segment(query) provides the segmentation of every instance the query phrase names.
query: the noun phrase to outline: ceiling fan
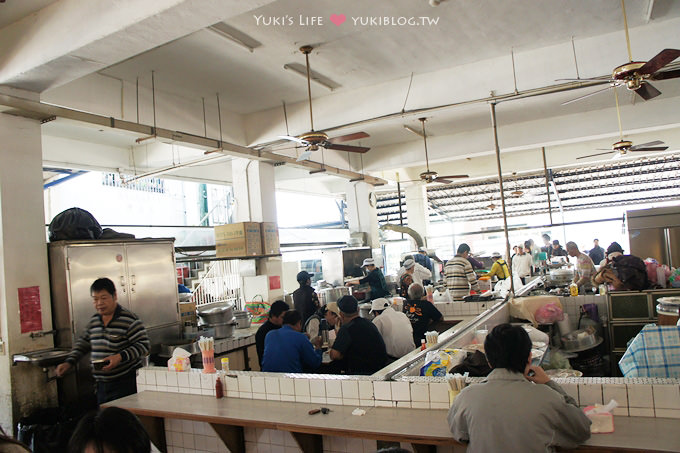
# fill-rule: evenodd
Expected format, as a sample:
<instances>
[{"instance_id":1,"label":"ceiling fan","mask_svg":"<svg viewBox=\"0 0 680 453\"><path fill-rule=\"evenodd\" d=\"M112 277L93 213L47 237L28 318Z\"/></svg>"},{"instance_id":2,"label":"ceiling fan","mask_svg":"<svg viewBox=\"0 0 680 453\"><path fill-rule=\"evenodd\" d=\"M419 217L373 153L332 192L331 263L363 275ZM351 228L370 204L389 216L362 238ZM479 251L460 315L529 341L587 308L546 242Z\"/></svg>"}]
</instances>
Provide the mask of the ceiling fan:
<instances>
[{"instance_id":1,"label":"ceiling fan","mask_svg":"<svg viewBox=\"0 0 680 453\"><path fill-rule=\"evenodd\" d=\"M659 72L660 70L680 56L680 49L664 49L648 61L633 61L630 44L624 0L621 0L629 62L614 68L607 87L563 103L565 105L613 88L625 85L627 89L633 91L645 100L649 100L661 94L659 90L649 83L649 80L662 80L680 77L680 69ZM604 81L599 78L580 78L576 79L559 79L559 80L582 81L588 80L597 81Z\"/></svg>"},{"instance_id":2,"label":"ceiling fan","mask_svg":"<svg viewBox=\"0 0 680 453\"><path fill-rule=\"evenodd\" d=\"M464 174L454 175L439 176L437 172L431 171L429 165L429 161L427 145L427 135L425 131L425 124L427 118L423 117L418 119L421 123L422 128L422 132L413 129L409 127L405 127L406 129L423 137L427 170L419 175L420 180L412 180L407 182L414 182L423 181L427 183L434 183L432 182L447 184L451 184L450 179L455 179L468 178L469 176Z\"/></svg>"},{"instance_id":3,"label":"ceiling fan","mask_svg":"<svg viewBox=\"0 0 680 453\"><path fill-rule=\"evenodd\" d=\"M304 46L299 49L305 55L306 61L308 94L311 130L298 136L280 136L280 138L294 142L306 148L304 152L298 157L298 161L306 160L310 158L313 151L317 151L320 148L359 153L366 153L370 148L358 146L337 144L339 143L369 137L369 133L359 132L342 136L330 138L324 131L314 131L311 89L311 85L309 55L314 48L311 46Z\"/></svg>"},{"instance_id":4,"label":"ceiling fan","mask_svg":"<svg viewBox=\"0 0 680 453\"><path fill-rule=\"evenodd\" d=\"M658 145L663 145L664 141L657 140L637 145L633 145L632 141L624 140L623 137L619 105L617 92L615 90L616 107L620 134L619 141L613 144L611 150L598 149L606 152L577 157L576 160L608 154L613 151L617 154L612 155L612 159L617 159L630 152L661 151L667 150L669 146L655 146Z\"/></svg>"}]
</instances>

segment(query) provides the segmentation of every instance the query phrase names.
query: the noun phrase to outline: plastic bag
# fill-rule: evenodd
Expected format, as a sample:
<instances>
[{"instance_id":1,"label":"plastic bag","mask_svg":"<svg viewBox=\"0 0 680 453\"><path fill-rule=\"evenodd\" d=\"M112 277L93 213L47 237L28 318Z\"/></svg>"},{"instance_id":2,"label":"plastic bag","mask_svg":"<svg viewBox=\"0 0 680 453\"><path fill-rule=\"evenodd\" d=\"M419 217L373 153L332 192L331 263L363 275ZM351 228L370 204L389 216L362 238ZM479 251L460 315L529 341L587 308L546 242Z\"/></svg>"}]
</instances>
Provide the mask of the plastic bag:
<instances>
[{"instance_id":1,"label":"plastic bag","mask_svg":"<svg viewBox=\"0 0 680 453\"><path fill-rule=\"evenodd\" d=\"M181 372L182 371L187 371L191 369L190 358L191 354L185 350L181 348L175 348L172 356L168 361L168 370Z\"/></svg>"},{"instance_id":2,"label":"plastic bag","mask_svg":"<svg viewBox=\"0 0 680 453\"><path fill-rule=\"evenodd\" d=\"M263 300L262 296L256 295L254 297L259 297L261 301L247 301L244 307L252 316L251 324L262 324L268 319L268 315L271 305Z\"/></svg>"},{"instance_id":3,"label":"plastic bag","mask_svg":"<svg viewBox=\"0 0 680 453\"><path fill-rule=\"evenodd\" d=\"M57 214L51 221L48 229L49 233L49 240L52 241L82 239L99 239L102 234L102 229L99 223L91 213L85 210L74 207Z\"/></svg>"},{"instance_id":4,"label":"plastic bag","mask_svg":"<svg viewBox=\"0 0 680 453\"><path fill-rule=\"evenodd\" d=\"M564 317L562 309L555 304L551 303L542 306L537 309L534 315L536 321L540 324L552 324L557 321L561 321Z\"/></svg>"},{"instance_id":5,"label":"plastic bag","mask_svg":"<svg viewBox=\"0 0 680 453\"><path fill-rule=\"evenodd\" d=\"M425 365L421 368L420 373L421 376L445 376L448 370L448 367L451 361L451 358L449 354L440 350L430 351L426 354Z\"/></svg>"}]
</instances>

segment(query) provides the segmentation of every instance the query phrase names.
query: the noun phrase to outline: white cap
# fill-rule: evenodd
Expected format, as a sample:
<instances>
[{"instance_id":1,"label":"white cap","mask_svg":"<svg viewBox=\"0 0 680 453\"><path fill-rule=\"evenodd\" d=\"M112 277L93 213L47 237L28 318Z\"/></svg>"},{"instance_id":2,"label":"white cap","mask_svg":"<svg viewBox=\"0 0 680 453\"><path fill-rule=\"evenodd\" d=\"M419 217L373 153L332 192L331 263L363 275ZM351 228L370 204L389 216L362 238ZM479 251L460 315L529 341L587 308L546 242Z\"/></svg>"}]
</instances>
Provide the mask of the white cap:
<instances>
[{"instance_id":1,"label":"white cap","mask_svg":"<svg viewBox=\"0 0 680 453\"><path fill-rule=\"evenodd\" d=\"M405 269L409 269L415 266L415 261L412 259L408 259L404 261L403 265Z\"/></svg>"},{"instance_id":2,"label":"white cap","mask_svg":"<svg viewBox=\"0 0 680 453\"><path fill-rule=\"evenodd\" d=\"M502 255L498 252L493 252L491 256L496 258L500 258L501 256Z\"/></svg>"},{"instance_id":3,"label":"white cap","mask_svg":"<svg viewBox=\"0 0 680 453\"><path fill-rule=\"evenodd\" d=\"M374 312L375 311L380 311L390 306L390 302L386 299L384 298L377 298L377 299L372 300L370 313Z\"/></svg>"},{"instance_id":4,"label":"white cap","mask_svg":"<svg viewBox=\"0 0 680 453\"><path fill-rule=\"evenodd\" d=\"M361 267L363 267L371 265L375 266L375 262L373 258L365 258L363 262Z\"/></svg>"}]
</instances>

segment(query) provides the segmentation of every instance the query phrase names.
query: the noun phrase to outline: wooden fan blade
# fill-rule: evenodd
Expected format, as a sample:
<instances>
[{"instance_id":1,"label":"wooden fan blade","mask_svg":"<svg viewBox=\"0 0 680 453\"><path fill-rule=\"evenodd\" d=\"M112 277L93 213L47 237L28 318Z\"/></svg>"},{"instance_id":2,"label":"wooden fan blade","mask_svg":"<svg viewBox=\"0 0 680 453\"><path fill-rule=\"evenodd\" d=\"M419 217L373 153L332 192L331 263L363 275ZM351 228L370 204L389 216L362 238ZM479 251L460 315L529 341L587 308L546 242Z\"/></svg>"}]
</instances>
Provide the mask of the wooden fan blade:
<instances>
[{"instance_id":1,"label":"wooden fan blade","mask_svg":"<svg viewBox=\"0 0 680 453\"><path fill-rule=\"evenodd\" d=\"M287 140L296 142L302 144L307 144L307 142L297 137L289 136L278 136L279 138Z\"/></svg>"},{"instance_id":2,"label":"wooden fan blade","mask_svg":"<svg viewBox=\"0 0 680 453\"><path fill-rule=\"evenodd\" d=\"M359 153L364 153L371 149L367 147L363 147L348 145L343 145L330 143L326 142L323 146L327 149L331 149L343 151Z\"/></svg>"},{"instance_id":3,"label":"wooden fan blade","mask_svg":"<svg viewBox=\"0 0 680 453\"><path fill-rule=\"evenodd\" d=\"M575 158L578 159L583 159L587 158L592 157L603 155L605 155L611 153L612 151L610 150L609 152L599 153L588 155Z\"/></svg>"},{"instance_id":4,"label":"wooden fan blade","mask_svg":"<svg viewBox=\"0 0 680 453\"><path fill-rule=\"evenodd\" d=\"M660 95L662 93L650 84L650 83L646 82L639 87L635 92L645 100L649 100Z\"/></svg>"},{"instance_id":5,"label":"wooden fan blade","mask_svg":"<svg viewBox=\"0 0 680 453\"><path fill-rule=\"evenodd\" d=\"M658 72L652 75L651 79L654 80L662 80L676 78L680 77L680 69L675 70L659 72Z\"/></svg>"},{"instance_id":6,"label":"wooden fan blade","mask_svg":"<svg viewBox=\"0 0 680 453\"><path fill-rule=\"evenodd\" d=\"M659 140L655 140L655 141L648 142L632 146L631 146L630 150L636 149L642 147L647 147L659 145L663 145L665 143L664 142Z\"/></svg>"},{"instance_id":7,"label":"wooden fan blade","mask_svg":"<svg viewBox=\"0 0 680 453\"><path fill-rule=\"evenodd\" d=\"M668 145L664 147L645 147L647 148L632 147L628 150L633 152L648 151L663 151L668 149Z\"/></svg>"},{"instance_id":8,"label":"wooden fan blade","mask_svg":"<svg viewBox=\"0 0 680 453\"><path fill-rule=\"evenodd\" d=\"M437 178L431 182L435 183L450 184L454 183L453 182L453 181L445 179L439 178Z\"/></svg>"},{"instance_id":9,"label":"wooden fan blade","mask_svg":"<svg viewBox=\"0 0 680 453\"><path fill-rule=\"evenodd\" d=\"M605 91L611 88L611 86L607 86L606 88L603 88L590 93L573 99L565 102L560 105L567 105L574 102L579 101L586 98L597 94Z\"/></svg>"},{"instance_id":10,"label":"wooden fan blade","mask_svg":"<svg viewBox=\"0 0 680 453\"><path fill-rule=\"evenodd\" d=\"M641 75L648 74L652 74L656 72L680 56L680 50L676 49L664 49L646 63L639 69L636 72Z\"/></svg>"},{"instance_id":11,"label":"wooden fan blade","mask_svg":"<svg viewBox=\"0 0 680 453\"><path fill-rule=\"evenodd\" d=\"M456 179L469 178L469 175L460 174L458 175L451 175L439 176L435 179L437 180L442 179Z\"/></svg>"},{"instance_id":12,"label":"wooden fan blade","mask_svg":"<svg viewBox=\"0 0 680 453\"><path fill-rule=\"evenodd\" d=\"M328 142L335 144L337 143L355 140L366 138L370 137L370 135L364 132L356 132L358 133L344 135L344 136L335 137L328 139Z\"/></svg>"}]
</instances>

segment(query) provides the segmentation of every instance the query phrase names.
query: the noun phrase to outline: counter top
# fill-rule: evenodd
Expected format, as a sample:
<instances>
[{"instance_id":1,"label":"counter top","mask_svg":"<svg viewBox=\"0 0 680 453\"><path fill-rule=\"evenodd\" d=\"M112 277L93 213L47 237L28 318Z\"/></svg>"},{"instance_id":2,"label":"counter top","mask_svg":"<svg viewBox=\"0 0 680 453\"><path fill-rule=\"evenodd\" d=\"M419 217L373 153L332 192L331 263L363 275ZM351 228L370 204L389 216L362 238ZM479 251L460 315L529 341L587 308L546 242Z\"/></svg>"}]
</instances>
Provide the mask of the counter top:
<instances>
[{"instance_id":1,"label":"counter top","mask_svg":"<svg viewBox=\"0 0 680 453\"><path fill-rule=\"evenodd\" d=\"M140 416L194 420L215 424L272 429L301 433L373 439L431 445L457 445L451 436L446 419L448 410L368 407L364 416L351 416L352 406L324 405L332 410L329 414L308 414L309 409L318 408L318 404L225 398L220 400L206 396L146 391L104 404L124 408ZM602 448L635 451L675 452L680 451L680 434L677 429L678 421L674 419L615 416L615 432L610 434L595 434L576 451L591 451Z\"/></svg>"}]
</instances>

